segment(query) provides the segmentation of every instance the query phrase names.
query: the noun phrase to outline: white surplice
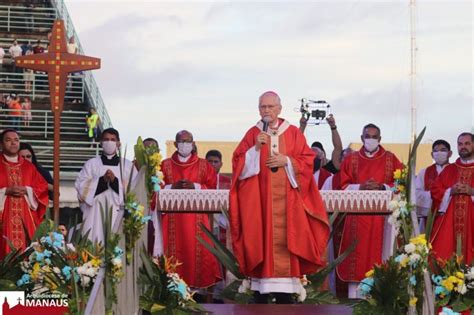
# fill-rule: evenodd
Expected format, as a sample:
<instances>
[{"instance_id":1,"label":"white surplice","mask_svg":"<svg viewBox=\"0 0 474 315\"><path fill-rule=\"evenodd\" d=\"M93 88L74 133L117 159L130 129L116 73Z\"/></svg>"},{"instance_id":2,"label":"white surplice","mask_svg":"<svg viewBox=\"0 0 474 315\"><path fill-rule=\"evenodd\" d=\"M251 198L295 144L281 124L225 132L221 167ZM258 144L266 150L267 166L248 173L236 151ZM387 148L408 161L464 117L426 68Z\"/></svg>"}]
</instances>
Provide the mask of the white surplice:
<instances>
[{"instance_id":1,"label":"white surplice","mask_svg":"<svg viewBox=\"0 0 474 315\"><path fill-rule=\"evenodd\" d=\"M121 208L124 203L124 189L127 188L131 175L132 177L132 188L134 185L134 179L137 175L137 171L132 163L126 159L122 159L121 165L104 165L100 156L98 156L87 161L76 179L75 186L83 215L83 228L86 233L90 229L89 238L93 241L103 241L103 222L101 216L101 207L105 210L112 211L112 222L114 222L119 214L123 215ZM96 192L100 179L109 168L112 171L118 180L118 193L113 190L110 186L104 191L96 195Z\"/></svg>"}]
</instances>

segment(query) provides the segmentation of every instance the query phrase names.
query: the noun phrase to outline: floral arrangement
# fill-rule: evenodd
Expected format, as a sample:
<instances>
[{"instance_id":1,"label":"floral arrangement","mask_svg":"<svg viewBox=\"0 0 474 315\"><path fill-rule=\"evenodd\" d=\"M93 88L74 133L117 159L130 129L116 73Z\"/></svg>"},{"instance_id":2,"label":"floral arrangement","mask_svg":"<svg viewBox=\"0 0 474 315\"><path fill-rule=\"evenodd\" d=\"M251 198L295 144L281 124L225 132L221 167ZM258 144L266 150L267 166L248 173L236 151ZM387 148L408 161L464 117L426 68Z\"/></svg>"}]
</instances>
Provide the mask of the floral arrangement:
<instances>
[{"instance_id":1,"label":"floral arrangement","mask_svg":"<svg viewBox=\"0 0 474 315\"><path fill-rule=\"evenodd\" d=\"M402 292L394 291L392 299L396 296L400 306L397 307L401 310L409 306L417 307L418 310L421 311L424 289L423 282L424 273L427 269L428 265L428 255L432 246L427 242L424 233L410 239L409 243L400 248L398 256L392 256L389 261L380 266L376 266L365 274L366 278L361 281L358 287L359 293L372 305L376 308L384 305L388 302L381 299L377 299L377 297L385 297L385 292L394 288L399 288ZM368 307L366 304L363 308L366 312ZM378 288L379 292L373 293ZM387 290L387 286L393 287ZM397 282L400 284L394 286Z\"/></svg>"},{"instance_id":2,"label":"floral arrangement","mask_svg":"<svg viewBox=\"0 0 474 315\"><path fill-rule=\"evenodd\" d=\"M408 274L406 269L401 267L400 263L392 256L380 265L376 265L365 274L365 278L359 283L358 290L363 299L354 306L353 315L378 314L406 314L410 304L410 297L407 290L408 282ZM412 299L412 303L417 302Z\"/></svg>"},{"instance_id":3,"label":"floral arrangement","mask_svg":"<svg viewBox=\"0 0 474 315\"><path fill-rule=\"evenodd\" d=\"M392 212L389 221L396 229L398 247L394 254L380 266L376 266L366 273L366 278L362 280L358 288L364 299L354 306L354 314L399 314L408 312L412 314L416 312L420 314L423 310L425 297L427 301L427 306L432 309L434 303L434 299L431 289L431 283L428 270L428 263L431 247L425 234L415 235L414 225L416 218L414 206L411 200L411 194L412 189L417 148L424 134L426 127L415 140L413 146L410 150L408 166L394 171L394 185L392 189L394 196L388 207ZM433 217L429 217L427 226L431 225ZM429 236L430 227L426 227Z\"/></svg>"},{"instance_id":4,"label":"floral arrangement","mask_svg":"<svg viewBox=\"0 0 474 315\"><path fill-rule=\"evenodd\" d=\"M63 234L56 232L57 229L52 221L46 219L38 228L35 239L25 251L29 255L19 265L23 273L16 282L17 288L31 292L41 292L64 293L69 295L69 306L71 313L83 313L100 269L107 264L103 245L99 243L93 243L87 239L87 234L82 236L82 229L78 230L72 237L73 243L66 243ZM112 280L117 282L121 276L121 265L117 265L116 272L109 275ZM114 260L110 264L117 264Z\"/></svg>"},{"instance_id":5,"label":"floral arrangement","mask_svg":"<svg viewBox=\"0 0 474 315\"><path fill-rule=\"evenodd\" d=\"M159 313L165 314L186 313L198 312L203 310L193 299L191 291L185 282L176 272L176 267L180 264L173 259L165 256L161 256L152 258L142 251L141 256L143 261L143 265L140 269L139 280L144 287L143 295L141 295L139 304L141 308L154 314Z\"/></svg>"},{"instance_id":6,"label":"floral arrangement","mask_svg":"<svg viewBox=\"0 0 474 315\"><path fill-rule=\"evenodd\" d=\"M454 255L450 259L446 260L438 259L433 262L434 273L431 277L435 289L436 303L436 307L443 307L443 311L447 313L451 311L458 312L466 311L473 308L474 304L474 266L469 266L464 264L462 256Z\"/></svg>"},{"instance_id":7,"label":"floral arrangement","mask_svg":"<svg viewBox=\"0 0 474 315\"><path fill-rule=\"evenodd\" d=\"M131 263L134 249L143 229L146 224L151 218L151 216L144 216L145 208L143 205L139 204L136 197L134 193L128 192L125 199L125 212L123 224L123 232L126 240L125 244L126 250L126 262L128 266Z\"/></svg>"},{"instance_id":8,"label":"floral arrangement","mask_svg":"<svg viewBox=\"0 0 474 315\"><path fill-rule=\"evenodd\" d=\"M162 156L159 149L157 145L153 144L145 147L140 136L134 148L135 154L135 158L138 170L145 166L146 168L146 173L145 177L147 190L148 194L148 201L152 198L153 193L159 191L163 180L163 174L161 171L161 166Z\"/></svg>"},{"instance_id":9,"label":"floral arrangement","mask_svg":"<svg viewBox=\"0 0 474 315\"><path fill-rule=\"evenodd\" d=\"M413 206L408 200L408 189L407 191L409 169L406 165L404 168L395 170L393 174L394 182L392 189L394 196L388 207L392 212L388 220L389 223L395 228L398 240L404 244L408 243L413 232L411 213Z\"/></svg>"}]
</instances>

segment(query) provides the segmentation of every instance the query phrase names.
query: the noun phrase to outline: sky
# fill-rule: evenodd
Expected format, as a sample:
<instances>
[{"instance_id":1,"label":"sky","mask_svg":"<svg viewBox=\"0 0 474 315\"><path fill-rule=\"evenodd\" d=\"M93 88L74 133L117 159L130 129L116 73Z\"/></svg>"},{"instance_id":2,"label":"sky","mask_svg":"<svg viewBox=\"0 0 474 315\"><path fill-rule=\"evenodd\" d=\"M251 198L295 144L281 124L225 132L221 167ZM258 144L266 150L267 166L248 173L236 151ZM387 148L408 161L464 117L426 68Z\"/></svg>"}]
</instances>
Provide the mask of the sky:
<instances>
[{"instance_id":1,"label":"sky","mask_svg":"<svg viewBox=\"0 0 474 315\"><path fill-rule=\"evenodd\" d=\"M134 144L138 136L156 138L164 148L164 141L173 139L178 130L189 129L197 141L239 141L248 129L258 121L258 96L266 90L276 91L282 99L283 110L281 116L297 125L301 115L296 111L301 98L327 101L331 106L344 146L352 142L360 142L361 127L371 121L382 128L382 142L408 143L411 135L410 70L410 1L213 1L111 1L65 0L85 53L102 59L102 68L94 73L114 127L121 132L122 143ZM473 97L473 5L471 1L416 1L416 41L417 45L416 74L417 132L426 126L425 143L441 138L448 140L454 148L457 135L464 131L473 131L474 114ZM307 127L306 137L309 143L319 140L328 148L332 147L329 125Z\"/></svg>"}]
</instances>

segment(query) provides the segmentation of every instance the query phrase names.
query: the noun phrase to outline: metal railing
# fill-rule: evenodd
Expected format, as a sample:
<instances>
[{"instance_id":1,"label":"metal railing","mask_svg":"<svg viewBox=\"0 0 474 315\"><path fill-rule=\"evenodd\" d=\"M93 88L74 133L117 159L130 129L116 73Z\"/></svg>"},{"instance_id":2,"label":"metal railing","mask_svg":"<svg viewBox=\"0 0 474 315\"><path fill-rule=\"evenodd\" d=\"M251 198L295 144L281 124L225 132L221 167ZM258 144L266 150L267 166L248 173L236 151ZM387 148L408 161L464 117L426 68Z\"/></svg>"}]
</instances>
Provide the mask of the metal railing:
<instances>
[{"instance_id":1,"label":"metal railing","mask_svg":"<svg viewBox=\"0 0 474 315\"><path fill-rule=\"evenodd\" d=\"M61 172L79 172L87 160L100 154L101 150L99 143L84 142L82 141L61 141L60 146L61 153L60 166ZM38 162L47 169L52 170L53 168L53 140L27 140L28 143L31 144L35 152Z\"/></svg>"},{"instance_id":2,"label":"metal railing","mask_svg":"<svg viewBox=\"0 0 474 315\"><path fill-rule=\"evenodd\" d=\"M0 5L0 30L10 32L14 31L27 32L49 32L56 18L56 10L52 8L34 7L10 6Z\"/></svg>"},{"instance_id":3,"label":"metal railing","mask_svg":"<svg viewBox=\"0 0 474 315\"><path fill-rule=\"evenodd\" d=\"M31 114L31 120L26 119L28 111L22 110L2 109L0 116L0 129L5 129L10 128L18 130L22 135L31 136L42 137L46 139L51 139L54 132L54 124L52 111L46 110L30 110ZM81 111L63 111L61 117L61 123L60 130L62 135L73 136L86 136L86 116L87 112Z\"/></svg>"},{"instance_id":4,"label":"metal railing","mask_svg":"<svg viewBox=\"0 0 474 315\"><path fill-rule=\"evenodd\" d=\"M34 100L38 98L50 98L48 78L47 74L35 72L29 74L21 68L16 68L16 71L21 71L21 72L0 72L0 93L7 93L9 94L14 93L23 96L27 96ZM85 91L84 86L84 75L78 74L70 74L68 77L65 96L65 101L78 101L82 104L84 101L84 95ZM31 82L31 88L27 90L26 82ZM29 76L33 77L32 81L29 80ZM13 71L15 71L15 67L12 66Z\"/></svg>"},{"instance_id":5,"label":"metal railing","mask_svg":"<svg viewBox=\"0 0 474 315\"><path fill-rule=\"evenodd\" d=\"M84 81L87 94L90 98L90 101L93 107L94 107L101 118L103 128L113 127L108 113L96 82L91 72L92 71L86 71ZM76 43L78 47L78 53L84 55L84 51L82 46L80 42L73 24L65 4L63 0L56 0L52 1L52 5L56 10L58 18L63 19L65 24L66 30L68 37L74 36Z\"/></svg>"}]
</instances>

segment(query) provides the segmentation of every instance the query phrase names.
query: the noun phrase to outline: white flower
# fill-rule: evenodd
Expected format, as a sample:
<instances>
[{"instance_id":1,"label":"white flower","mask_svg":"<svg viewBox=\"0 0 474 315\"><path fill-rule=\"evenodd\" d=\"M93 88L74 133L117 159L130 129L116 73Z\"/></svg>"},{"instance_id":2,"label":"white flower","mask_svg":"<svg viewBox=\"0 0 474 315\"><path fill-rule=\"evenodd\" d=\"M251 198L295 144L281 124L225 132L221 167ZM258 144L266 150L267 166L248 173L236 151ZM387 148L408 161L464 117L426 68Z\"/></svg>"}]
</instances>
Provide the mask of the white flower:
<instances>
[{"instance_id":1,"label":"white flower","mask_svg":"<svg viewBox=\"0 0 474 315\"><path fill-rule=\"evenodd\" d=\"M416 250L416 246L414 244L410 243L406 245L405 245L404 249L406 253L410 253L409 254L414 252Z\"/></svg>"},{"instance_id":2,"label":"white flower","mask_svg":"<svg viewBox=\"0 0 474 315\"><path fill-rule=\"evenodd\" d=\"M407 204L408 203L404 200L402 200L398 203L400 208L406 208Z\"/></svg>"},{"instance_id":3,"label":"white flower","mask_svg":"<svg viewBox=\"0 0 474 315\"><path fill-rule=\"evenodd\" d=\"M96 268L88 268L86 272L85 271L85 275L86 275L92 278L96 276L97 271Z\"/></svg>"},{"instance_id":4,"label":"white flower","mask_svg":"<svg viewBox=\"0 0 474 315\"><path fill-rule=\"evenodd\" d=\"M115 259L114 257L111 261L113 265L120 267L122 264L122 259L117 257Z\"/></svg>"},{"instance_id":5,"label":"white flower","mask_svg":"<svg viewBox=\"0 0 474 315\"><path fill-rule=\"evenodd\" d=\"M399 208L399 204L397 200L391 200L388 205L388 209L392 211L393 211Z\"/></svg>"},{"instance_id":6,"label":"white flower","mask_svg":"<svg viewBox=\"0 0 474 315\"><path fill-rule=\"evenodd\" d=\"M474 267L471 267L466 274L465 277L468 280L474 280Z\"/></svg>"},{"instance_id":7,"label":"white flower","mask_svg":"<svg viewBox=\"0 0 474 315\"><path fill-rule=\"evenodd\" d=\"M307 293L303 286L301 286L301 289L298 295L298 298L297 298L299 302L304 302L305 298L306 300L307 294Z\"/></svg>"},{"instance_id":8,"label":"white flower","mask_svg":"<svg viewBox=\"0 0 474 315\"><path fill-rule=\"evenodd\" d=\"M463 295L467 292L467 287L464 283L461 287L461 288L458 289L458 292Z\"/></svg>"},{"instance_id":9,"label":"white flower","mask_svg":"<svg viewBox=\"0 0 474 315\"><path fill-rule=\"evenodd\" d=\"M411 254L409 257L410 263L414 263L419 261L421 260L421 256L419 254L415 253Z\"/></svg>"},{"instance_id":10,"label":"white flower","mask_svg":"<svg viewBox=\"0 0 474 315\"><path fill-rule=\"evenodd\" d=\"M85 274L86 268L83 266L81 266L77 268L77 272L80 276L81 275Z\"/></svg>"},{"instance_id":11,"label":"white flower","mask_svg":"<svg viewBox=\"0 0 474 315\"><path fill-rule=\"evenodd\" d=\"M248 279L244 279L238 289L238 292L241 293L246 293L250 288L250 281Z\"/></svg>"},{"instance_id":12,"label":"white flower","mask_svg":"<svg viewBox=\"0 0 474 315\"><path fill-rule=\"evenodd\" d=\"M81 279L82 286L84 287L88 286L88 285L90 282L90 278L86 276L82 276Z\"/></svg>"},{"instance_id":13,"label":"white flower","mask_svg":"<svg viewBox=\"0 0 474 315\"><path fill-rule=\"evenodd\" d=\"M73 244L71 243L69 243L66 245L68 250L73 251L75 252L76 250Z\"/></svg>"}]
</instances>

